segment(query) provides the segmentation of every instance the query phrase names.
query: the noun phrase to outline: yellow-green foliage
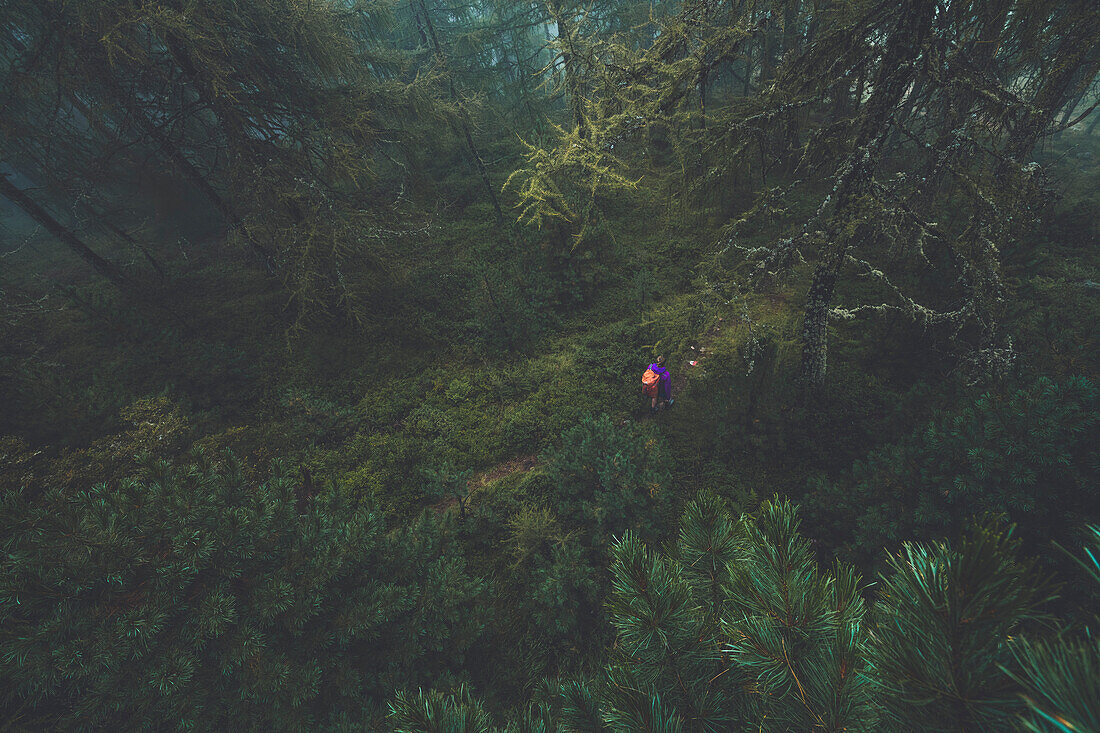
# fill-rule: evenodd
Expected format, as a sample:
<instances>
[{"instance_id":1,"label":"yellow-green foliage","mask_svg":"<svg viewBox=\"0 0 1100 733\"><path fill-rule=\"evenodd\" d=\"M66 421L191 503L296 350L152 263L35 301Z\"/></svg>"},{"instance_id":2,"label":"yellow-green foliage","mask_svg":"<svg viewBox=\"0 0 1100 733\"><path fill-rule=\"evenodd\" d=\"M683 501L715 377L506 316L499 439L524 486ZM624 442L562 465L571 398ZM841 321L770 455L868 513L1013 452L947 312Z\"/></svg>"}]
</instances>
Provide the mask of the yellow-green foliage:
<instances>
[{"instance_id":1,"label":"yellow-green foliage","mask_svg":"<svg viewBox=\"0 0 1100 733\"><path fill-rule=\"evenodd\" d=\"M568 132L555 126L558 140L553 148L537 147L524 142L526 149L524 165L511 173L505 183L505 190L513 189L518 200L515 206L518 210L517 220L524 224L535 224L540 230L550 221L559 220L571 230L573 239L571 249L584 240L586 229L593 217L597 196L604 194L612 195L637 187L639 181L630 178L625 171L625 166L604 148L580 136L576 130Z\"/></svg>"}]
</instances>

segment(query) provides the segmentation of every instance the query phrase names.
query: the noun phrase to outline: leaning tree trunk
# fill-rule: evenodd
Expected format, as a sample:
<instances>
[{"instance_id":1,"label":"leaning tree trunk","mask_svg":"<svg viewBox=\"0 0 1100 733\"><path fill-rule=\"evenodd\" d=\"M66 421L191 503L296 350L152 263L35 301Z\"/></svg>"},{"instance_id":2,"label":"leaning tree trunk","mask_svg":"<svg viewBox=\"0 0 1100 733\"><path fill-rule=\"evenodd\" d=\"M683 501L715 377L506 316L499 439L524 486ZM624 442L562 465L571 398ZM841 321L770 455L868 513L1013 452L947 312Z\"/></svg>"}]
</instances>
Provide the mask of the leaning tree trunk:
<instances>
[{"instance_id":1,"label":"leaning tree trunk","mask_svg":"<svg viewBox=\"0 0 1100 733\"><path fill-rule=\"evenodd\" d=\"M207 178L170 138L161 127L155 124L133 96L116 84L110 88L109 97L126 112L126 120L132 121L140 134L160 152L166 155L176 169L209 200L231 227L237 227L241 222L240 218L224 198L220 195ZM89 121L98 130L106 130L106 124L101 120L74 94L70 93L69 100ZM256 243L253 250L267 263L272 261L271 253Z\"/></svg>"},{"instance_id":2,"label":"leaning tree trunk","mask_svg":"<svg viewBox=\"0 0 1100 733\"><path fill-rule=\"evenodd\" d=\"M127 111L142 133L148 137L160 151L165 154L179 172L207 198L232 228L240 225L240 218L202 173L186 156L179 147L172 142L160 127L156 126L143 111L127 101ZM270 253L262 249L256 253L266 260L271 258Z\"/></svg>"},{"instance_id":3,"label":"leaning tree trunk","mask_svg":"<svg viewBox=\"0 0 1100 733\"><path fill-rule=\"evenodd\" d=\"M134 98L117 83L110 86L110 96L136 124L140 132L164 152L175 166L217 209L231 227L237 227L241 220L224 199L214 188L207 179L157 125L152 122ZM105 141L116 136L110 129L110 117L106 121L72 90L66 90L65 95L67 101ZM269 272L274 273L274 258L270 250L255 242L249 242L250 246L261 259ZM14 35L11 39L18 50L26 51L25 45ZM146 258L151 256L143 249ZM108 76L107 72L101 69L103 75Z\"/></svg>"},{"instance_id":4,"label":"leaning tree trunk","mask_svg":"<svg viewBox=\"0 0 1100 733\"><path fill-rule=\"evenodd\" d=\"M930 29L934 2L930 0L907 0L897 11L897 20L878 70L871 95L861 116L854 147L838 174L836 188L836 209L826 230L831 242L830 248L816 267L808 293L802 330L802 350L801 379L811 394L819 393L824 387L827 369L828 317L837 281L850 248L862 245L871 236L871 225L860 210L871 187L873 175L882 151L890 120L911 83L915 72L912 63L920 52L922 44Z\"/></svg>"},{"instance_id":5,"label":"leaning tree trunk","mask_svg":"<svg viewBox=\"0 0 1100 733\"><path fill-rule=\"evenodd\" d=\"M1058 136L1069 127L1069 122L1072 118L1074 113L1089 91L1090 84L1078 84L1076 93L1063 106L1062 114L1057 124ZM1082 76L1086 70L1082 69Z\"/></svg>"},{"instance_id":6,"label":"leaning tree trunk","mask_svg":"<svg viewBox=\"0 0 1100 733\"><path fill-rule=\"evenodd\" d=\"M1075 96L1075 84L1088 87L1100 69L1100 53L1096 50L1100 42L1100 19L1092 12L1065 37L1059 47L1054 68L1044 77L1043 81L1019 122L1011 131L1004 152L1004 159L999 166L997 172L1000 178L1005 175L1009 166L1024 164L1038 142L1049 129L1055 116L1069 97Z\"/></svg>"},{"instance_id":7,"label":"leaning tree trunk","mask_svg":"<svg viewBox=\"0 0 1100 733\"><path fill-rule=\"evenodd\" d=\"M25 192L13 184L4 174L0 174L0 194L17 206L31 218L68 247L95 270L100 275L109 281L124 293L131 294L134 290L133 285L114 264L100 256L84 243L76 234L59 222Z\"/></svg>"},{"instance_id":8,"label":"leaning tree trunk","mask_svg":"<svg viewBox=\"0 0 1100 733\"><path fill-rule=\"evenodd\" d=\"M85 261L91 265L96 272L114 285L124 296L141 298L150 305L162 311L174 320L188 333L193 333L193 327L168 304L153 297L149 293L125 276L118 267L95 252L89 247L70 229L59 222L24 191L15 186L5 175L0 174L0 195L12 202Z\"/></svg>"},{"instance_id":9,"label":"leaning tree trunk","mask_svg":"<svg viewBox=\"0 0 1100 733\"><path fill-rule=\"evenodd\" d=\"M1098 126L1100 126L1100 113L1098 113L1094 110L1092 114L1093 118L1086 131L1086 135L1091 135Z\"/></svg>"}]
</instances>

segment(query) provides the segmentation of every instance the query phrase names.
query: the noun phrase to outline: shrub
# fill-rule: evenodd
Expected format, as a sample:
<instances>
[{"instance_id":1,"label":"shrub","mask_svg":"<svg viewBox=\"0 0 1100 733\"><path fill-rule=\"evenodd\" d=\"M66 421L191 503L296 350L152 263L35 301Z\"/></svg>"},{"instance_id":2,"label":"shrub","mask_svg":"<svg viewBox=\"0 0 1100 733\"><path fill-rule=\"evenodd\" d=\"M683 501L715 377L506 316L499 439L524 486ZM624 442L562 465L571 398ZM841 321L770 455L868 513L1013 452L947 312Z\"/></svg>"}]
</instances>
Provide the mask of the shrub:
<instances>
[{"instance_id":1,"label":"shrub","mask_svg":"<svg viewBox=\"0 0 1100 733\"><path fill-rule=\"evenodd\" d=\"M811 484L806 500L816 535L823 539L846 537L849 548L866 558L905 539L927 539L947 534L956 536L972 516L986 513L1006 515L1034 539L1061 535L1081 518L1094 519L1100 439L1100 401L1097 390L1088 380L1077 378L1056 382L1045 379L1006 395L986 393L954 414L941 415L900 442L879 449L854 465L849 477L839 481L817 480Z\"/></svg>"},{"instance_id":2,"label":"shrub","mask_svg":"<svg viewBox=\"0 0 1100 733\"><path fill-rule=\"evenodd\" d=\"M789 731L909 731L1012 730L1025 719L1024 730L1043 732L1092 730L1100 710L1094 673L1100 668L1100 650L1093 641L1072 640L1066 628L1052 641L1021 641L1020 632L1042 619L1051 588L1031 560L1020 556L1020 543L1009 528L990 523L971 528L958 543L906 544L876 585L883 590L874 606L865 602L867 588L853 568L839 563L827 569L817 564L809 542L800 535L796 508L784 501L766 502L757 516L735 520L710 499L688 506L673 553L655 552L628 532L612 548L610 615L618 637L601 672L594 677L543 684L539 699L510 722L508 731L656 731L684 733L741 730L779 733ZM471 705L468 699L423 710L427 713L406 733L430 733ZM1093 561L1100 531L1093 530Z\"/></svg>"},{"instance_id":3,"label":"shrub","mask_svg":"<svg viewBox=\"0 0 1100 733\"><path fill-rule=\"evenodd\" d=\"M584 527L600 540L632 528L652 537L664 524L662 515L670 505L670 483L669 462L659 435L635 423L616 424L609 415L588 416L562 434L561 445L547 450L544 456L555 511L572 525Z\"/></svg>"},{"instance_id":4,"label":"shrub","mask_svg":"<svg viewBox=\"0 0 1100 733\"><path fill-rule=\"evenodd\" d=\"M279 465L270 480L252 485L232 456L220 467L196 452L190 465L148 462L141 479L68 491L49 490L39 498L18 490L0 496L0 688L0 704L12 710L22 706L24 719L43 729L311 730L341 711L356 712L406 686L440 682L463 665L464 653L478 637L483 622L474 605L484 586L467 572L447 520L426 515L399 532L389 533L373 509L346 505L338 495L323 495L300 514L292 477Z\"/></svg>"}]
</instances>

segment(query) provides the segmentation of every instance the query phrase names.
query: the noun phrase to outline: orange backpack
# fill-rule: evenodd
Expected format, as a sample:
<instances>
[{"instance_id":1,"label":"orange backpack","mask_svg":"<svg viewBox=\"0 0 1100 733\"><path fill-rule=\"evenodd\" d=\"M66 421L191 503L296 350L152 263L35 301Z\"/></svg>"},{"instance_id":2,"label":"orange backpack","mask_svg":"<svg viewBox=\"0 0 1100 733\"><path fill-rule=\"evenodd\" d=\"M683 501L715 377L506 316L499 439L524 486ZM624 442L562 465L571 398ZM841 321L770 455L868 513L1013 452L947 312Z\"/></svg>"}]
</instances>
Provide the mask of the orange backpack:
<instances>
[{"instance_id":1,"label":"orange backpack","mask_svg":"<svg viewBox=\"0 0 1100 733\"><path fill-rule=\"evenodd\" d=\"M650 369L647 369L642 376L642 393L649 397L656 397L658 393L658 388L660 377L657 373Z\"/></svg>"}]
</instances>

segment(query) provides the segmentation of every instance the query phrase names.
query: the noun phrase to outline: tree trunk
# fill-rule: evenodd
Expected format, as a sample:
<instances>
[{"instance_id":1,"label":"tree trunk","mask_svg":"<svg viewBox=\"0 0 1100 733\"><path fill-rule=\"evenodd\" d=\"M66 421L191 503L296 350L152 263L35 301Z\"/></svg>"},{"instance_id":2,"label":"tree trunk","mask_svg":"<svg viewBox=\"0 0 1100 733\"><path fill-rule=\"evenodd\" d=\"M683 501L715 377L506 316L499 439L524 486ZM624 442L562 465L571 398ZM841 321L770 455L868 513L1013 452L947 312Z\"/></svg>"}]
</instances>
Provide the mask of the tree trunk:
<instances>
[{"instance_id":1,"label":"tree trunk","mask_svg":"<svg viewBox=\"0 0 1100 733\"><path fill-rule=\"evenodd\" d=\"M540 115L536 114L531 103L531 95L527 75L527 71L523 67L520 50L520 46L514 30L510 34L512 46L512 52L516 61L516 68L517 80L519 84L524 106L529 118L530 123L535 129L537 134L541 136L542 130L542 120Z\"/></svg>"},{"instance_id":2,"label":"tree trunk","mask_svg":"<svg viewBox=\"0 0 1100 733\"><path fill-rule=\"evenodd\" d=\"M423 26L423 21L412 0L409 1L410 8L414 14L415 22L421 44L426 48L430 46Z\"/></svg>"},{"instance_id":3,"label":"tree trunk","mask_svg":"<svg viewBox=\"0 0 1100 733\"><path fill-rule=\"evenodd\" d=\"M187 49L172 36L165 38L166 47L174 61L190 82L199 100L216 119L228 143L241 145L248 136L245 130L247 124L235 109L222 103L219 97L196 67ZM149 133L154 135L154 140L165 145L165 151L187 178L197 185L234 227L240 224L239 217L179 149L170 142L141 109L135 109L133 115L138 124ZM273 250L248 236L247 243L250 248L261 260L268 273L274 275L278 269Z\"/></svg>"},{"instance_id":4,"label":"tree trunk","mask_svg":"<svg viewBox=\"0 0 1100 733\"><path fill-rule=\"evenodd\" d=\"M914 71L910 63L920 52L921 46L930 28L934 2L930 0L909 0L898 9L896 22L874 83L872 93L862 113L853 150L842 166L836 183L836 208L827 229L830 248L816 267L808 293L802 330L802 352L801 377L810 394L820 393L824 386L827 370L827 338L828 316L838 278L850 248L861 246L870 238L871 228L860 208L871 184L889 127L889 122L912 79Z\"/></svg>"},{"instance_id":5,"label":"tree trunk","mask_svg":"<svg viewBox=\"0 0 1100 733\"><path fill-rule=\"evenodd\" d=\"M221 195L217 192L207 179L172 141L168 139L167 135L148 118L144 111L131 104L127 104L127 112L137 125L143 134L150 138L160 151L164 153L184 177L202 193L221 214L230 226L235 227L240 224L240 218ZM266 258L271 256L266 252L257 252Z\"/></svg>"},{"instance_id":6,"label":"tree trunk","mask_svg":"<svg viewBox=\"0 0 1100 733\"><path fill-rule=\"evenodd\" d=\"M433 22L423 0L419 0L421 9L434 52L443 71L447 76L449 93L451 100L457 103L459 109L460 125L468 153L482 181L484 187L494 208L498 224L503 223L503 214L487 168L473 140L468 113L463 102L459 97L449 67L448 59L441 45Z\"/></svg>"},{"instance_id":7,"label":"tree trunk","mask_svg":"<svg viewBox=\"0 0 1100 733\"><path fill-rule=\"evenodd\" d=\"M1091 135L1098 126L1100 126L1100 114L1094 111L1093 114L1093 119L1086 131L1086 135Z\"/></svg>"},{"instance_id":8,"label":"tree trunk","mask_svg":"<svg viewBox=\"0 0 1100 733\"><path fill-rule=\"evenodd\" d=\"M1073 113L1077 108L1088 92L1089 85L1078 85L1079 90L1063 107L1063 113L1057 125L1060 130L1058 136L1066 128L1068 123L1072 117Z\"/></svg>"},{"instance_id":9,"label":"tree trunk","mask_svg":"<svg viewBox=\"0 0 1100 733\"><path fill-rule=\"evenodd\" d=\"M60 223L44 208L36 202L24 191L15 186L6 176L0 174L0 195L14 203L31 218L93 267L96 272L110 282L125 296L139 299L145 304L160 310L173 320L187 333L194 333L194 329L188 321L152 290L126 276L116 265L95 252L69 228ZM84 205L98 223L140 251L156 272L162 284L167 276L161 265L145 247L93 206Z\"/></svg>"},{"instance_id":10,"label":"tree trunk","mask_svg":"<svg viewBox=\"0 0 1100 733\"><path fill-rule=\"evenodd\" d=\"M753 58L753 52L754 44L750 42L745 44L744 69L744 75L742 80L742 96L748 97L751 92L751 85L752 75L754 71ZM750 10L749 21L750 28L756 21L755 3Z\"/></svg>"},{"instance_id":11,"label":"tree trunk","mask_svg":"<svg viewBox=\"0 0 1100 733\"><path fill-rule=\"evenodd\" d=\"M777 48L781 45L781 39L770 15L761 34L761 40L759 45L761 57L760 66L761 70L760 77L760 87L763 88L775 76Z\"/></svg>"},{"instance_id":12,"label":"tree trunk","mask_svg":"<svg viewBox=\"0 0 1100 733\"><path fill-rule=\"evenodd\" d=\"M97 222L134 248L141 252L144 257L157 274L159 281L163 284L167 278L166 272L160 263L146 247L121 227L117 225L104 213L91 206L86 206L95 218Z\"/></svg>"},{"instance_id":13,"label":"tree trunk","mask_svg":"<svg viewBox=\"0 0 1100 733\"><path fill-rule=\"evenodd\" d=\"M43 227L85 261L100 275L108 280L125 294L133 294L134 286L115 265L97 254L70 230L59 222L25 192L13 184L4 174L0 174L0 194L24 211L30 218Z\"/></svg>"},{"instance_id":14,"label":"tree trunk","mask_svg":"<svg viewBox=\"0 0 1100 733\"><path fill-rule=\"evenodd\" d=\"M707 94L708 74L705 66L700 72L697 84L698 88L700 104L700 128L706 130L707 102Z\"/></svg>"},{"instance_id":15,"label":"tree trunk","mask_svg":"<svg viewBox=\"0 0 1100 733\"><path fill-rule=\"evenodd\" d=\"M218 192L203 174L164 133L151 122L141 110L134 110L134 118L139 126L169 159L180 173L206 197L222 216L232 230L241 226L241 219L229 204ZM251 237L247 237L247 245L260 261L269 275L273 275L278 271L273 251Z\"/></svg>"},{"instance_id":16,"label":"tree trunk","mask_svg":"<svg viewBox=\"0 0 1100 733\"><path fill-rule=\"evenodd\" d=\"M828 332L828 317L835 288L849 249L862 245L869 235L868 224L860 224L853 236L845 235L832 228L829 233L835 240L815 269L804 308L804 319L802 329L802 347L801 378L811 393L819 393L824 387L827 374Z\"/></svg>"},{"instance_id":17,"label":"tree trunk","mask_svg":"<svg viewBox=\"0 0 1100 733\"><path fill-rule=\"evenodd\" d=\"M574 126L581 138L587 137L587 121L584 111L583 98L580 81L576 68L577 55L573 42L575 27L569 11L563 8L556 2L552 1L545 4L549 13L557 26L557 37L562 43L562 50L561 54L564 70L566 90L569 97L569 104Z\"/></svg>"}]
</instances>

